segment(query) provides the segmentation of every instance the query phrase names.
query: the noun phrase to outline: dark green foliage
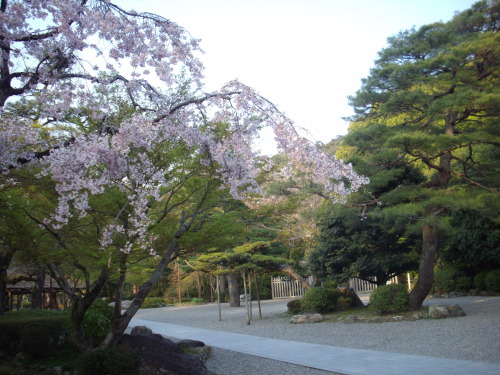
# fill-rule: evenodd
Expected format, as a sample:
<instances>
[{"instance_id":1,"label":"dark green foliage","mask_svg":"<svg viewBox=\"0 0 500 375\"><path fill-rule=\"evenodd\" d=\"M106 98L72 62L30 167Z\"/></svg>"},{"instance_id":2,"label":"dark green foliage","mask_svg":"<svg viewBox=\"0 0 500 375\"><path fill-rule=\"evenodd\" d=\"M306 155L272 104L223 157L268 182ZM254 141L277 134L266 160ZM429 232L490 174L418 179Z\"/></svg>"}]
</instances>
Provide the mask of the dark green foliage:
<instances>
[{"instance_id":1,"label":"dark green foliage","mask_svg":"<svg viewBox=\"0 0 500 375\"><path fill-rule=\"evenodd\" d=\"M114 346L106 349L93 351L82 356L79 361L79 373L82 375L138 375L139 373L140 359L129 353L123 352Z\"/></svg>"},{"instance_id":2,"label":"dark green foliage","mask_svg":"<svg viewBox=\"0 0 500 375\"><path fill-rule=\"evenodd\" d=\"M301 300L299 299L292 299L294 300L290 300L287 304L288 312L291 314L298 314L302 311Z\"/></svg>"},{"instance_id":3,"label":"dark green foliage","mask_svg":"<svg viewBox=\"0 0 500 375\"><path fill-rule=\"evenodd\" d=\"M304 294L301 299L301 306L303 311L319 313L327 313L335 311L338 298L342 295L339 291L335 289L330 289L319 287L315 287L307 290Z\"/></svg>"},{"instance_id":4,"label":"dark green foliage","mask_svg":"<svg viewBox=\"0 0 500 375\"><path fill-rule=\"evenodd\" d=\"M310 255L309 260L311 272L321 278L329 278L341 283L352 277L358 277L370 281L375 277L379 285L383 285L393 276L414 269L418 266L418 253L417 249L418 237L413 235L407 235L396 228L384 228L384 222L377 216L363 217L353 208L338 206L332 209L329 214L322 219L319 224L320 233L317 246Z\"/></svg>"},{"instance_id":5,"label":"dark green foliage","mask_svg":"<svg viewBox=\"0 0 500 375\"><path fill-rule=\"evenodd\" d=\"M390 226L403 229L403 233L421 233L422 242L419 281L411 292L411 309L418 309L430 291L436 255L440 256L448 245L447 241L456 234L455 242L456 254L450 250L447 254L449 263L466 259L483 264L487 258L498 262L498 248L487 247L483 250L480 244L489 244L491 237L482 237L491 223L473 223L476 218L467 214L469 222L450 224L450 215L461 210L478 211L482 216L497 220L500 204L500 197L497 192L500 177L498 118L500 111L498 98L500 45L498 22L499 2L483 0L446 23L438 22L404 31L388 39L387 46L381 51L368 77L362 80L361 89L349 100L355 112L344 146L337 152L338 156L354 165L357 171L369 177L371 182L362 198L352 202L369 216L378 216ZM404 166L411 167L423 177L422 182L399 183L392 178ZM468 228L477 233L467 232Z\"/></svg>"},{"instance_id":6,"label":"dark green foliage","mask_svg":"<svg viewBox=\"0 0 500 375\"><path fill-rule=\"evenodd\" d=\"M481 269L493 269L500 266L500 249L498 245L500 242L500 226L477 211L469 210L459 210L451 215L450 223L452 227L452 242L445 251L444 256L445 260L461 263Z\"/></svg>"},{"instance_id":7,"label":"dark green foliage","mask_svg":"<svg viewBox=\"0 0 500 375\"><path fill-rule=\"evenodd\" d=\"M495 269L497 270L490 271L486 274L485 281L485 285L487 290L489 291L500 292L500 269Z\"/></svg>"},{"instance_id":8,"label":"dark green foliage","mask_svg":"<svg viewBox=\"0 0 500 375\"><path fill-rule=\"evenodd\" d=\"M352 307L352 298L350 297L339 297L338 301L337 302L337 309L343 311L341 310L346 310Z\"/></svg>"},{"instance_id":9,"label":"dark green foliage","mask_svg":"<svg viewBox=\"0 0 500 375\"><path fill-rule=\"evenodd\" d=\"M481 271L481 272L475 275L473 279L473 283L474 287L478 289L483 291L486 290L486 276L488 272L489 271Z\"/></svg>"},{"instance_id":10,"label":"dark green foliage","mask_svg":"<svg viewBox=\"0 0 500 375\"><path fill-rule=\"evenodd\" d=\"M370 296L370 307L379 313L385 314L386 313L395 313L409 310L408 309L409 293L406 286L402 284L391 284L378 287Z\"/></svg>"},{"instance_id":11,"label":"dark green foliage","mask_svg":"<svg viewBox=\"0 0 500 375\"><path fill-rule=\"evenodd\" d=\"M69 314L49 311L30 310L9 312L0 319L0 348L8 354L13 355L22 352L27 358L32 359L56 353L58 350L69 342Z\"/></svg>"},{"instance_id":12,"label":"dark green foliage","mask_svg":"<svg viewBox=\"0 0 500 375\"><path fill-rule=\"evenodd\" d=\"M108 306L108 302L97 299L86 312L83 322L84 331L86 336L91 339L94 345L97 345L103 341L111 328L114 321L114 314L113 307Z\"/></svg>"},{"instance_id":13,"label":"dark green foliage","mask_svg":"<svg viewBox=\"0 0 500 375\"><path fill-rule=\"evenodd\" d=\"M168 298L167 300L161 297L146 297L141 307L142 308L156 308L168 306L167 305Z\"/></svg>"},{"instance_id":14,"label":"dark green foliage","mask_svg":"<svg viewBox=\"0 0 500 375\"><path fill-rule=\"evenodd\" d=\"M463 273L458 267L450 267L443 269L436 269L434 275L434 279L433 288L435 292L440 293L448 293L454 291L467 291L471 289L472 285L472 278Z\"/></svg>"},{"instance_id":15,"label":"dark green foliage","mask_svg":"<svg viewBox=\"0 0 500 375\"><path fill-rule=\"evenodd\" d=\"M68 332L63 325L60 320L44 320L46 321L32 322L24 326L21 331L21 350L27 359L33 359L50 356L56 353L58 349L68 342L69 333Z\"/></svg>"}]
</instances>

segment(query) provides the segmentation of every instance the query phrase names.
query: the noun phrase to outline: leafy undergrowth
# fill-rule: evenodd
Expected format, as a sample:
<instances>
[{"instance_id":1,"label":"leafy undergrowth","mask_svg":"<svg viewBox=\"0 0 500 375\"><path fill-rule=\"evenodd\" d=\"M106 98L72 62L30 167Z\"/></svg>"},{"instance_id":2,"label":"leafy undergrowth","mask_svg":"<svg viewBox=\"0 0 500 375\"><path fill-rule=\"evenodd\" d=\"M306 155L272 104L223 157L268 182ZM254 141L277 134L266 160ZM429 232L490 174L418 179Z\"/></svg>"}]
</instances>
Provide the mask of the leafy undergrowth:
<instances>
[{"instance_id":1,"label":"leafy undergrowth","mask_svg":"<svg viewBox=\"0 0 500 375\"><path fill-rule=\"evenodd\" d=\"M17 311L9 311L0 317L0 346L3 350L3 361L0 367L0 375L11 375L37 373L39 368L50 368L58 366L65 371L71 371L75 369L77 359L79 355L78 351L71 345L67 331L69 327L69 311L26 309ZM55 337L54 341L46 340L46 336ZM44 349L47 355L42 355L40 349ZM47 351L48 345L52 349Z\"/></svg>"}]
</instances>

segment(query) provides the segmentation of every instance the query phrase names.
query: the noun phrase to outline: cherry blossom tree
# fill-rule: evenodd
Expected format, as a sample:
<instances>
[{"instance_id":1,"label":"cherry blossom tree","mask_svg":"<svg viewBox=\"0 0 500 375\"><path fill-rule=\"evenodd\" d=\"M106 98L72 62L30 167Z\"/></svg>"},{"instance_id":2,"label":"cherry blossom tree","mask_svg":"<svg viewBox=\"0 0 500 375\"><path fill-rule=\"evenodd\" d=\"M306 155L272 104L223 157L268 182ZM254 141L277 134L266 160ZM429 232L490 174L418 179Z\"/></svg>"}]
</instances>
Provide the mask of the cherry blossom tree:
<instances>
[{"instance_id":1,"label":"cherry blossom tree","mask_svg":"<svg viewBox=\"0 0 500 375\"><path fill-rule=\"evenodd\" d=\"M121 292L117 291L116 324L100 347L111 345L117 341L149 291L157 282L164 268L176 256L178 242L202 213L214 206L225 188L237 200L260 191L256 178L260 168L269 168L272 162L255 151L254 142L263 128L270 127L274 132L279 151L287 154L293 166L310 175L328 197L341 201L368 180L356 174L350 166L322 151L298 133L293 123L270 102L251 88L237 81L230 82L216 92L203 93L200 43L179 25L158 15L125 10L106 0L31 0L0 0L0 168L5 175L14 169L35 165L55 182L59 205L53 215L39 220L39 224L58 240L58 231L70 222L90 215L94 204L91 199L113 192L118 196L114 211L98 235L102 254L119 247L120 255L112 256L92 283L84 265L77 265L87 277L87 293L81 297L69 285L56 264L50 266L52 274L73 300L72 320L75 340L82 350L90 349L81 327L85 312L109 279L110 264L115 261L120 267L120 284L124 282L127 257L136 251L148 251L158 258L158 266L147 282L143 284L132 304L123 314L120 310ZM158 229L167 222L171 228L166 241ZM286 174L289 168L284 168L279 172Z\"/></svg>"}]
</instances>

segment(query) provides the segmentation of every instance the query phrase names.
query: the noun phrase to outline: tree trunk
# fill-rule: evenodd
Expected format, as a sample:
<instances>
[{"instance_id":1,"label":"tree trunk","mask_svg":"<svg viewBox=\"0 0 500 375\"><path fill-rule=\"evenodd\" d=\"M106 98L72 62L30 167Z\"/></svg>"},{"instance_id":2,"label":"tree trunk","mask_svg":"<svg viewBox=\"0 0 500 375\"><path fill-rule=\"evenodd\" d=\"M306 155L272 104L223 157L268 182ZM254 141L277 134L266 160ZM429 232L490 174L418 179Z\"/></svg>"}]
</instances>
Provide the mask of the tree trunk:
<instances>
[{"instance_id":1,"label":"tree trunk","mask_svg":"<svg viewBox=\"0 0 500 375\"><path fill-rule=\"evenodd\" d=\"M37 275L37 278L35 284L34 291L32 297L31 308L34 309L42 309L43 307L43 294L45 283L46 274L42 272Z\"/></svg>"},{"instance_id":2,"label":"tree trunk","mask_svg":"<svg viewBox=\"0 0 500 375\"><path fill-rule=\"evenodd\" d=\"M217 295L218 311L219 321L222 321L221 308L220 290L220 277L221 276L217 275L217 282L216 280L217 286Z\"/></svg>"},{"instance_id":3,"label":"tree trunk","mask_svg":"<svg viewBox=\"0 0 500 375\"><path fill-rule=\"evenodd\" d=\"M0 270L0 315L3 315L7 309L7 297L8 299L7 290L7 270L2 270L4 269Z\"/></svg>"},{"instance_id":4,"label":"tree trunk","mask_svg":"<svg viewBox=\"0 0 500 375\"><path fill-rule=\"evenodd\" d=\"M227 283L227 281L225 275L218 275L219 281L219 289L218 289L220 296L222 302L226 301L226 293L227 287L226 289ZM222 267L218 268L221 269L221 268Z\"/></svg>"},{"instance_id":5,"label":"tree trunk","mask_svg":"<svg viewBox=\"0 0 500 375\"><path fill-rule=\"evenodd\" d=\"M7 288L7 271L9 267L13 257L15 250L9 247L5 247L0 254L0 315L3 315L7 309L8 304L7 303L8 299Z\"/></svg>"},{"instance_id":6,"label":"tree trunk","mask_svg":"<svg viewBox=\"0 0 500 375\"><path fill-rule=\"evenodd\" d=\"M240 287L237 276L235 273L226 275L226 277L228 284L230 303L230 307L240 307Z\"/></svg>"},{"instance_id":7,"label":"tree trunk","mask_svg":"<svg viewBox=\"0 0 500 375\"><path fill-rule=\"evenodd\" d=\"M256 289L256 295L258 303L259 316L259 320L260 318L262 321L262 316L261 305L259 289L258 285L257 274L254 272L255 285Z\"/></svg>"},{"instance_id":8,"label":"tree trunk","mask_svg":"<svg viewBox=\"0 0 500 375\"><path fill-rule=\"evenodd\" d=\"M437 249L438 236L436 228L427 224L422 227L423 240L422 249L419 267L419 274L417 282L410 294L409 307L412 310L418 310L429 293L433 284L434 271L435 257Z\"/></svg>"}]
</instances>

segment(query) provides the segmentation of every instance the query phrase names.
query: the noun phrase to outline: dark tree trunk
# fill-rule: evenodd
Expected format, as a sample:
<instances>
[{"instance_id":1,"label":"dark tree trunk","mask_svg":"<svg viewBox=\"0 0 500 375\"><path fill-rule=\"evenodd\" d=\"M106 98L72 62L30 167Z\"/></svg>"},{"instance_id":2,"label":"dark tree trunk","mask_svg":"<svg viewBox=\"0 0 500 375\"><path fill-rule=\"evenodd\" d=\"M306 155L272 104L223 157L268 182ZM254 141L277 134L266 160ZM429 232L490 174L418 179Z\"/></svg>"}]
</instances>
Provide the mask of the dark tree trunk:
<instances>
[{"instance_id":1,"label":"dark tree trunk","mask_svg":"<svg viewBox=\"0 0 500 375\"><path fill-rule=\"evenodd\" d=\"M43 293L45 285L45 280L46 274L42 272L37 275L37 278L35 284L34 291L32 297L31 308L34 309L42 309L43 307Z\"/></svg>"},{"instance_id":2,"label":"dark tree trunk","mask_svg":"<svg viewBox=\"0 0 500 375\"><path fill-rule=\"evenodd\" d=\"M219 281L219 287L218 291L220 296L221 301L224 302L226 299L226 294L227 290L226 285L227 287L227 281L225 275L218 275Z\"/></svg>"},{"instance_id":3,"label":"dark tree trunk","mask_svg":"<svg viewBox=\"0 0 500 375\"><path fill-rule=\"evenodd\" d=\"M410 293L410 297L409 306L411 310L418 310L429 293L433 284L434 271L435 257L437 249L438 236L436 228L427 224L422 227L423 240L421 256L420 260L418 281Z\"/></svg>"},{"instance_id":4,"label":"dark tree trunk","mask_svg":"<svg viewBox=\"0 0 500 375\"><path fill-rule=\"evenodd\" d=\"M9 267L13 257L15 250L10 247L5 247L0 254L0 315L3 315L7 309L8 304L7 283L7 271Z\"/></svg>"},{"instance_id":5,"label":"dark tree trunk","mask_svg":"<svg viewBox=\"0 0 500 375\"><path fill-rule=\"evenodd\" d=\"M0 270L0 315L3 315L7 309L7 301L8 297L7 292L7 270Z\"/></svg>"},{"instance_id":6,"label":"dark tree trunk","mask_svg":"<svg viewBox=\"0 0 500 375\"><path fill-rule=\"evenodd\" d=\"M410 294L409 308L412 310L418 310L429 293L432 287L434 275L434 268L438 242L438 231L436 227L428 224L424 224L422 231L423 242L419 267L419 274L417 282ZM437 188L443 190L447 190L451 176L451 165L452 155L451 151L447 150L440 156L439 165L436 169L438 173ZM445 134L451 137L455 135L455 124L457 120L457 111L450 111L445 118ZM435 207L427 212L427 217L438 216L446 209Z\"/></svg>"},{"instance_id":7,"label":"dark tree trunk","mask_svg":"<svg viewBox=\"0 0 500 375\"><path fill-rule=\"evenodd\" d=\"M230 301L230 307L240 307L240 287L237 276L236 274L227 274L226 277L228 284L229 293Z\"/></svg>"}]
</instances>

